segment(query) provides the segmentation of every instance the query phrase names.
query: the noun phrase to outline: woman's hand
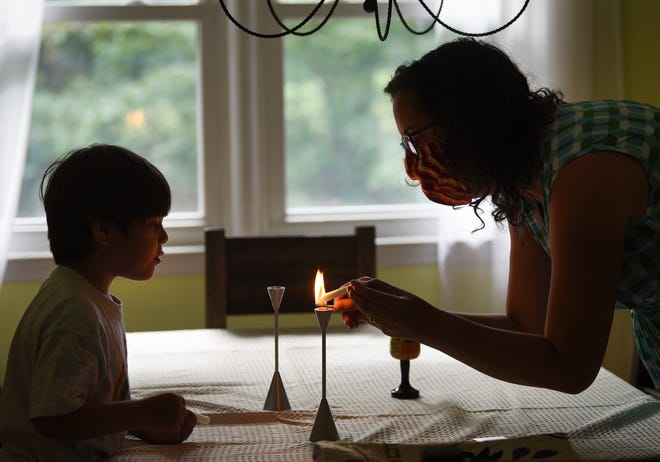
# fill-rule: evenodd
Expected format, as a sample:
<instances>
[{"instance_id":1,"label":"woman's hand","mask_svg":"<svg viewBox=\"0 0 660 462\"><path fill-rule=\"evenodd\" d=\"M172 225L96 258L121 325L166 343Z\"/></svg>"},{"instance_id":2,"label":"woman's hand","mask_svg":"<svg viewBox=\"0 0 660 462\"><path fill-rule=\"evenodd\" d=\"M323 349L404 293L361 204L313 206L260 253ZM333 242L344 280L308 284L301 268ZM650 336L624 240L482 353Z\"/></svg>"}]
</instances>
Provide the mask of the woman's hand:
<instances>
[{"instance_id":1,"label":"woman's hand","mask_svg":"<svg viewBox=\"0 0 660 462\"><path fill-rule=\"evenodd\" d=\"M370 322L347 295L343 295L336 298L335 297L333 307L335 312L339 312L342 316L345 325L352 329L357 327L364 322ZM374 278L367 276L362 276L356 280L366 283L373 280ZM349 287L351 282L349 281L340 287Z\"/></svg>"},{"instance_id":2,"label":"woman's hand","mask_svg":"<svg viewBox=\"0 0 660 462\"><path fill-rule=\"evenodd\" d=\"M435 311L435 308L417 296L377 279L368 280L355 280L350 282L348 294L352 307L359 314L352 314L353 318L361 319L379 328L386 334L390 336L415 339L423 329L422 314L431 310ZM340 309L348 304L343 301L339 305ZM344 311L344 313L351 313L351 311Z\"/></svg>"}]
</instances>

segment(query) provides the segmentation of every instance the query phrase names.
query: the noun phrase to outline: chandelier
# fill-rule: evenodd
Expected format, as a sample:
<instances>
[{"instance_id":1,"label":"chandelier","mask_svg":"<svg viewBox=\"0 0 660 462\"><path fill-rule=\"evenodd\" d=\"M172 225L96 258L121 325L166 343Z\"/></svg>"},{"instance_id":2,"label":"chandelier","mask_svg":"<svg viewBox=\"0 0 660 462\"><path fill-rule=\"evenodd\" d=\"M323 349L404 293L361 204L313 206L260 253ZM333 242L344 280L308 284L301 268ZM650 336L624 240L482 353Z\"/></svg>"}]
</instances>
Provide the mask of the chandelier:
<instances>
[{"instance_id":1,"label":"chandelier","mask_svg":"<svg viewBox=\"0 0 660 462\"><path fill-rule=\"evenodd\" d=\"M523 13L531 0L526 0L516 15L502 26L483 32L466 32L450 26L439 18L444 2L441 0L436 13L422 0L418 1L432 20L428 27L420 30L413 29L406 21L397 0L387 0L387 10L384 28L381 22L378 5L378 0L365 0L362 7L366 13L374 15L378 37L381 41L385 41L389 33L392 16L393 6L404 27L413 34L422 35L430 31L437 24L459 35L474 37L481 37L491 35L501 31L515 22ZM275 11L272 0L266 0L269 9L273 19L282 28L282 32L272 33L261 33L250 29L241 24L229 11L224 0L219 0L221 8L230 21L241 30L250 35L261 38L279 38L290 34L298 36L305 36L310 35L322 28L329 20L340 0L328 0L328 4L332 3L328 11L319 24L310 30L300 31L317 13L327 0L321 0L304 19L289 29Z\"/></svg>"}]
</instances>

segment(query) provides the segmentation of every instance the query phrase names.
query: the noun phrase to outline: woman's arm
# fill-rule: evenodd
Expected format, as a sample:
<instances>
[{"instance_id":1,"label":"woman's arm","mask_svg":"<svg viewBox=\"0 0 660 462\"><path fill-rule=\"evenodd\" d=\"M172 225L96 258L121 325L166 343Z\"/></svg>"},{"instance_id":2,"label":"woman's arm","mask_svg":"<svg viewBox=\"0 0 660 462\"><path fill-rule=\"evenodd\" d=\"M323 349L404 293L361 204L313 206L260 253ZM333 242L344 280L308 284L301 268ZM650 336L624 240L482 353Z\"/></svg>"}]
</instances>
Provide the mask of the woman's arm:
<instances>
[{"instance_id":1,"label":"woman's arm","mask_svg":"<svg viewBox=\"0 0 660 462\"><path fill-rule=\"evenodd\" d=\"M564 167L555 181L550 203L552 270L545 335L576 376L587 382L597 374L607 346L620 277L626 228L644 214L647 206L649 189L645 173L640 163L631 156L613 152L595 152L581 157Z\"/></svg>"},{"instance_id":2,"label":"woman's arm","mask_svg":"<svg viewBox=\"0 0 660 462\"><path fill-rule=\"evenodd\" d=\"M484 326L513 331L533 333L543 333L545 321L550 274L550 259L543 249L525 228L517 228L509 226L510 240L509 285L507 296L507 309L505 314L479 314L454 312L455 315ZM350 298L342 297L335 299L334 309L343 313L345 323L351 327L355 327L362 321L369 322L356 307ZM379 281L369 285L379 284L380 289L388 293L401 295L408 293ZM359 278L363 282L369 282L374 278Z\"/></svg>"},{"instance_id":3,"label":"woman's arm","mask_svg":"<svg viewBox=\"0 0 660 462\"><path fill-rule=\"evenodd\" d=\"M382 281L373 281L367 285L354 281L351 286L350 296L365 316L374 318L374 324L389 336L413 339L444 352L472 367L494 377L511 382L572 392L580 391L566 383L565 378L571 372L560 367L562 361L550 342L543 335L502 329L475 322L460 315L437 309L421 299L409 293L393 295Z\"/></svg>"},{"instance_id":4,"label":"woman's arm","mask_svg":"<svg viewBox=\"0 0 660 462\"><path fill-rule=\"evenodd\" d=\"M367 316L374 316L379 326L388 335L411 338L443 351L473 367L494 377L516 383L544 387L572 393L581 391L590 385L599 370L607 343L612 319L622 257L623 241L626 225L643 213L646 203L645 175L640 166L634 159L614 153L583 156L565 167L556 179L550 205L551 236L550 240L552 268L531 241L524 239L520 246L512 245L512 258L508 314L522 330L512 331L483 325L468 318L437 309L411 294L390 292L381 283L368 285L353 283L350 296Z\"/></svg>"}]
</instances>

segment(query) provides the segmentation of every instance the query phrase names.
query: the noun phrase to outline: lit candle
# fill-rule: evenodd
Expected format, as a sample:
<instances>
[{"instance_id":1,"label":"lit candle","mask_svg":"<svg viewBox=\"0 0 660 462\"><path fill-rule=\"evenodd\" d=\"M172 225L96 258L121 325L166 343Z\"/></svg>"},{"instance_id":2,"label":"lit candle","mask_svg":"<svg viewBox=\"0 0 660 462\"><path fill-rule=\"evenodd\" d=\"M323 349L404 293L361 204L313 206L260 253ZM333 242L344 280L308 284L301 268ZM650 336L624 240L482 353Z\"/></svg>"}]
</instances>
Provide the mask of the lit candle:
<instances>
[{"instance_id":1,"label":"lit candle","mask_svg":"<svg viewBox=\"0 0 660 462\"><path fill-rule=\"evenodd\" d=\"M318 268L315 278L314 290L315 298L315 304L317 307L324 306L326 304L322 299L325 294L324 280L323 276L323 272Z\"/></svg>"},{"instance_id":2,"label":"lit candle","mask_svg":"<svg viewBox=\"0 0 660 462\"><path fill-rule=\"evenodd\" d=\"M325 302L320 299L325 293L323 274L320 270L317 270L314 289L316 306L315 313L322 335L322 398L317 413L310 437L310 441L318 441L322 440L335 441L339 439L337 431L326 396L326 333L329 322L333 312L333 308L325 306Z\"/></svg>"},{"instance_id":3,"label":"lit candle","mask_svg":"<svg viewBox=\"0 0 660 462\"><path fill-rule=\"evenodd\" d=\"M325 291L323 273L319 268L316 273L315 286L315 298L316 306L322 307L326 306L329 301L346 294L348 289L346 286L334 290L327 293Z\"/></svg>"}]
</instances>

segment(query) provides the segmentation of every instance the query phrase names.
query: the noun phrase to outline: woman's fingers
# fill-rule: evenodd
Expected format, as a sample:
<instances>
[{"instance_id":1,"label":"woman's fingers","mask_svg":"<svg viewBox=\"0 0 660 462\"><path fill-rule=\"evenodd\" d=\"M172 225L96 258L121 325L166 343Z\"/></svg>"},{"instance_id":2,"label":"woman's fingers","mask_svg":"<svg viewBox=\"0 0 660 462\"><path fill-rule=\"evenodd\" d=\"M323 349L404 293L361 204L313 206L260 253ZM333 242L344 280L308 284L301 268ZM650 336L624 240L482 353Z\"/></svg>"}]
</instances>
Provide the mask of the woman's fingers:
<instances>
[{"instance_id":1,"label":"woman's fingers","mask_svg":"<svg viewBox=\"0 0 660 462\"><path fill-rule=\"evenodd\" d=\"M364 284L354 281L349 288L349 297L357 304L360 309L367 310L367 305L371 306L375 308L382 306L383 307L390 305L396 300L397 296L387 292L392 286L388 285L375 284L376 279L368 284Z\"/></svg>"},{"instance_id":2,"label":"woman's fingers","mask_svg":"<svg viewBox=\"0 0 660 462\"><path fill-rule=\"evenodd\" d=\"M341 312L345 324L352 328L357 326L361 322L367 322L382 330L386 333L397 329L401 319L411 301L409 293L377 279L363 277L350 281L347 295L335 299L334 310Z\"/></svg>"},{"instance_id":3,"label":"woman's fingers","mask_svg":"<svg viewBox=\"0 0 660 462\"><path fill-rule=\"evenodd\" d=\"M352 310L356 309L355 305L351 299L346 297L340 297L334 299L333 307L335 312Z\"/></svg>"},{"instance_id":4,"label":"woman's fingers","mask_svg":"<svg viewBox=\"0 0 660 462\"><path fill-rule=\"evenodd\" d=\"M364 320L377 327L381 327L378 321L379 315L382 319L387 309L387 304L377 300L373 293L380 295L388 295L377 291L371 290L367 290L363 287L358 288L360 289L350 291L350 298L363 316Z\"/></svg>"},{"instance_id":5,"label":"woman's fingers","mask_svg":"<svg viewBox=\"0 0 660 462\"><path fill-rule=\"evenodd\" d=\"M420 300L412 296L407 292L378 280L373 280L367 284L363 284L357 281L353 281L349 289L348 295L362 314L367 322L377 327L387 335L394 336L408 332L410 325L409 318L421 308Z\"/></svg>"}]
</instances>

